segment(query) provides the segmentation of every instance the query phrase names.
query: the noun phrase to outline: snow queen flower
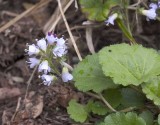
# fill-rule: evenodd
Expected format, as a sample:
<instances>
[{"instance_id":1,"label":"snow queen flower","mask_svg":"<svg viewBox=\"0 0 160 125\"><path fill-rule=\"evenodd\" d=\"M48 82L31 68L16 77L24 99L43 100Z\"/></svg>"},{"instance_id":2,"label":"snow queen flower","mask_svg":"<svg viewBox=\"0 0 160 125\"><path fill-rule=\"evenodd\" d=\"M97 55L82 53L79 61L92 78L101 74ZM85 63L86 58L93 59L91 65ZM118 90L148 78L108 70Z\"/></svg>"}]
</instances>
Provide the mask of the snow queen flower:
<instances>
[{"instance_id":1,"label":"snow queen flower","mask_svg":"<svg viewBox=\"0 0 160 125\"><path fill-rule=\"evenodd\" d=\"M61 38L57 40L57 44L55 45L60 46L64 46L65 45L65 41L64 38Z\"/></svg>"},{"instance_id":2,"label":"snow queen flower","mask_svg":"<svg viewBox=\"0 0 160 125\"><path fill-rule=\"evenodd\" d=\"M35 55L39 53L41 51L33 44L31 45L27 45L28 47L28 51L26 48L25 51L28 52L29 57L30 56L35 54Z\"/></svg>"},{"instance_id":3,"label":"snow queen flower","mask_svg":"<svg viewBox=\"0 0 160 125\"><path fill-rule=\"evenodd\" d=\"M55 76L51 75L47 75L43 74L41 77L41 78L43 81L44 85L46 85L50 86L51 82L55 79Z\"/></svg>"},{"instance_id":4,"label":"snow queen flower","mask_svg":"<svg viewBox=\"0 0 160 125\"><path fill-rule=\"evenodd\" d=\"M49 45L50 43L50 45L57 41L59 39L56 37L57 36L49 32L48 33L46 36L46 38Z\"/></svg>"},{"instance_id":5,"label":"snow queen flower","mask_svg":"<svg viewBox=\"0 0 160 125\"><path fill-rule=\"evenodd\" d=\"M119 14L115 13L107 18L109 19L105 21L106 25L108 26L110 24L114 25L114 20L119 16L117 15Z\"/></svg>"},{"instance_id":6,"label":"snow queen flower","mask_svg":"<svg viewBox=\"0 0 160 125\"><path fill-rule=\"evenodd\" d=\"M44 71L44 74L46 74L51 71L51 69L48 64L48 62L49 61L45 60L39 65L38 70L40 72Z\"/></svg>"},{"instance_id":7,"label":"snow queen flower","mask_svg":"<svg viewBox=\"0 0 160 125\"><path fill-rule=\"evenodd\" d=\"M66 51L67 47L68 46L64 45L62 46L56 46L53 50L53 54L57 57L61 57L67 53L67 49Z\"/></svg>"},{"instance_id":8,"label":"snow queen flower","mask_svg":"<svg viewBox=\"0 0 160 125\"><path fill-rule=\"evenodd\" d=\"M156 10L154 9L150 9L148 10L143 10L141 11L143 15L147 16L147 20L150 19L151 19L155 20L157 15L156 12Z\"/></svg>"},{"instance_id":9,"label":"snow queen flower","mask_svg":"<svg viewBox=\"0 0 160 125\"><path fill-rule=\"evenodd\" d=\"M151 3L149 6L150 8L156 10L158 7L158 5L154 3Z\"/></svg>"},{"instance_id":10,"label":"snow queen flower","mask_svg":"<svg viewBox=\"0 0 160 125\"><path fill-rule=\"evenodd\" d=\"M30 61L26 62L30 64L30 68L32 68L39 64L40 62L40 60L34 57L33 58L29 58L29 60Z\"/></svg>"},{"instance_id":11,"label":"snow queen flower","mask_svg":"<svg viewBox=\"0 0 160 125\"><path fill-rule=\"evenodd\" d=\"M37 41L37 43L38 47L44 51L46 52L47 46L45 39L44 38Z\"/></svg>"},{"instance_id":12,"label":"snow queen flower","mask_svg":"<svg viewBox=\"0 0 160 125\"><path fill-rule=\"evenodd\" d=\"M57 40L57 43L54 49L53 48L53 52L54 56L59 57L61 57L67 53L67 46L65 44L65 40L62 38L61 38Z\"/></svg>"},{"instance_id":13,"label":"snow queen flower","mask_svg":"<svg viewBox=\"0 0 160 125\"><path fill-rule=\"evenodd\" d=\"M73 76L69 73L67 68L65 67L63 67L62 72L62 78L63 82L68 82L68 81L73 79Z\"/></svg>"}]
</instances>

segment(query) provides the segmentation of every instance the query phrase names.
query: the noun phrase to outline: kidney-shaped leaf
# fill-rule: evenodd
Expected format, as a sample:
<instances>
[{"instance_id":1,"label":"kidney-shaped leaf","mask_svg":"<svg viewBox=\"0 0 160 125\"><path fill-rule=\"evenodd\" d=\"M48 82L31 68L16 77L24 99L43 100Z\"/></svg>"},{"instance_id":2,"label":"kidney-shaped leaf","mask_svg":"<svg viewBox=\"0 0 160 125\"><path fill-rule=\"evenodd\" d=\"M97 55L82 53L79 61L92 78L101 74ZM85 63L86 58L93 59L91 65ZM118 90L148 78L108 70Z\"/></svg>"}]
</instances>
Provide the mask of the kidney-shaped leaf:
<instances>
[{"instance_id":1,"label":"kidney-shaped leaf","mask_svg":"<svg viewBox=\"0 0 160 125\"><path fill-rule=\"evenodd\" d=\"M105 105L103 103L96 101L98 102L94 102L92 106L92 112L95 114L101 115L105 115L107 113L107 109Z\"/></svg>"},{"instance_id":2,"label":"kidney-shaped leaf","mask_svg":"<svg viewBox=\"0 0 160 125\"><path fill-rule=\"evenodd\" d=\"M110 78L106 77L103 73L103 72L99 63L98 56L98 54L93 54L95 55L90 55L88 56L80 62L76 68L75 67L73 71L73 75L75 82L75 86L80 90L85 92L91 90L98 93L108 88L115 88L116 86Z\"/></svg>"},{"instance_id":3,"label":"kidney-shaped leaf","mask_svg":"<svg viewBox=\"0 0 160 125\"><path fill-rule=\"evenodd\" d=\"M142 112L139 116L145 120L146 124L147 125L153 125L154 121L153 113L148 110L146 110Z\"/></svg>"},{"instance_id":4,"label":"kidney-shaped leaf","mask_svg":"<svg viewBox=\"0 0 160 125\"><path fill-rule=\"evenodd\" d=\"M148 82L143 84L142 85L142 91L146 94L147 98L153 101L156 105L160 105L160 77L156 77L152 79Z\"/></svg>"},{"instance_id":5,"label":"kidney-shaped leaf","mask_svg":"<svg viewBox=\"0 0 160 125\"><path fill-rule=\"evenodd\" d=\"M82 123L86 121L84 120L86 120L88 116L88 112L85 110L85 106L78 103L74 100L72 100L69 102L69 106L67 107L67 111L71 118L75 120L77 122L81 122Z\"/></svg>"},{"instance_id":6,"label":"kidney-shaped leaf","mask_svg":"<svg viewBox=\"0 0 160 125\"><path fill-rule=\"evenodd\" d=\"M121 104L127 108L128 107L138 107L139 108L144 106L146 98L144 95L141 94L143 93L137 92L137 90L130 88L123 88L121 91L122 96L122 100Z\"/></svg>"},{"instance_id":7,"label":"kidney-shaped leaf","mask_svg":"<svg viewBox=\"0 0 160 125\"><path fill-rule=\"evenodd\" d=\"M140 117L139 117L134 113L130 112L126 114L122 113L115 113L110 115L105 118L105 125L146 125L145 121Z\"/></svg>"},{"instance_id":8,"label":"kidney-shaped leaf","mask_svg":"<svg viewBox=\"0 0 160 125\"><path fill-rule=\"evenodd\" d=\"M104 90L103 94L104 98L108 101L110 105L114 108L118 107L121 102L122 98L122 97L121 93L119 89L106 89L108 90Z\"/></svg>"},{"instance_id":9,"label":"kidney-shaped leaf","mask_svg":"<svg viewBox=\"0 0 160 125\"><path fill-rule=\"evenodd\" d=\"M99 60L105 75L110 77L113 78L114 83L119 84L121 84L125 86L132 84L134 85L138 85L142 83L142 82L146 82L152 77L160 74L160 55L155 50L142 47L141 45L132 45L124 44L125 43L121 44L113 45L103 48L99 53Z\"/></svg>"}]
</instances>

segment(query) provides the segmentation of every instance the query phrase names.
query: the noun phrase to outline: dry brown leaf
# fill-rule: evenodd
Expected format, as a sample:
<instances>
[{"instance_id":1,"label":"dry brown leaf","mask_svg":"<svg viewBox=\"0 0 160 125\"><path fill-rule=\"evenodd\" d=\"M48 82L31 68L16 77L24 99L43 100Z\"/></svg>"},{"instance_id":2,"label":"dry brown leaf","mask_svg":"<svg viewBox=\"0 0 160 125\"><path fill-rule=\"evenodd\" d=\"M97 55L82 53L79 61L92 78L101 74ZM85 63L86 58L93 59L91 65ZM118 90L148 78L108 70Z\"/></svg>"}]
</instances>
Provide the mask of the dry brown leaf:
<instances>
[{"instance_id":1,"label":"dry brown leaf","mask_svg":"<svg viewBox=\"0 0 160 125\"><path fill-rule=\"evenodd\" d=\"M32 109L32 112L33 118L36 118L42 113L43 109L43 96L41 96L39 95L37 99L37 104L34 105Z\"/></svg>"},{"instance_id":2,"label":"dry brown leaf","mask_svg":"<svg viewBox=\"0 0 160 125\"><path fill-rule=\"evenodd\" d=\"M25 99L23 103L24 103L25 106L24 109L20 110L15 117L14 122L20 123L18 122L23 121L24 121L24 120L32 118L36 118L42 113L44 104L43 100L43 96L39 95L36 95L34 91L31 91L28 96L29 97Z\"/></svg>"},{"instance_id":3,"label":"dry brown leaf","mask_svg":"<svg viewBox=\"0 0 160 125\"><path fill-rule=\"evenodd\" d=\"M65 86L57 86L53 88L56 93L57 91L57 101L61 106L66 108L67 107L70 100L73 99L79 100L79 98L80 98L78 94L70 88Z\"/></svg>"},{"instance_id":4,"label":"dry brown leaf","mask_svg":"<svg viewBox=\"0 0 160 125\"><path fill-rule=\"evenodd\" d=\"M7 98L11 98L21 95L20 89L18 88L11 88L13 89L7 88L0 88L0 100L7 99Z\"/></svg>"},{"instance_id":5,"label":"dry brown leaf","mask_svg":"<svg viewBox=\"0 0 160 125\"><path fill-rule=\"evenodd\" d=\"M31 91L28 96L28 98L26 98L25 103L25 112L29 112L27 113L22 113L25 114L30 114L30 117L35 118L36 118L42 113L43 107L43 96L39 95L36 95L34 91Z\"/></svg>"}]
</instances>

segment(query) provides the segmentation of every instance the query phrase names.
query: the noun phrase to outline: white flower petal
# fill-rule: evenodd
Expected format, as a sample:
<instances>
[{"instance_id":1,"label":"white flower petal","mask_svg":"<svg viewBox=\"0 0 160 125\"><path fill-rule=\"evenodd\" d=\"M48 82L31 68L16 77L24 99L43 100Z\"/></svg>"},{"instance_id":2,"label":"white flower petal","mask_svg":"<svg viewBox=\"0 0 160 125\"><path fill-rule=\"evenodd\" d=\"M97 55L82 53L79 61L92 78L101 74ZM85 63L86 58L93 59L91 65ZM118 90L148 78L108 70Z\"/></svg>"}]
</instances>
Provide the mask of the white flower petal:
<instances>
[{"instance_id":1,"label":"white flower petal","mask_svg":"<svg viewBox=\"0 0 160 125\"><path fill-rule=\"evenodd\" d=\"M67 82L73 79L73 76L68 72L68 68L67 67L63 67L62 72L62 78L63 82Z\"/></svg>"},{"instance_id":2,"label":"white flower petal","mask_svg":"<svg viewBox=\"0 0 160 125\"><path fill-rule=\"evenodd\" d=\"M51 71L51 69L48 64L48 61L46 60L44 61L39 65L38 70L40 72L44 71L45 75L46 74Z\"/></svg>"},{"instance_id":3,"label":"white flower petal","mask_svg":"<svg viewBox=\"0 0 160 125\"><path fill-rule=\"evenodd\" d=\"M62 73L62 78L63 82L67 82L73 79L73 76L69 73Z\"/></svg>"},{"instance_id":4,"label":"white flower petal","mask_svg":"<svg viewBox=\"0 0 160 125\"><path fill-rule=\"evenodd\" d=\"M36 54L35 55L39 53L39 49L33 44L31 45L26 45L28 46L28 50L26 50L26 53L27 51L29 56Z\"/></svg>"},{"instance_id":5,"label":"white flower petal","mask_svg":"<svg viewBox=\"0 0 160 125\"><path fill-rule=\"evenodd\" d=\"M39 64L40 62L40 60L36 58L32 57L34 58L29 58L29 60L30 61L26 62L30 64L30 68L32 68Z\"/></svg>"},{"instance_id":6,"label":"white flower petal","mask_svg":"<svg viewBox=\"0 0 160 125\"><path fill-rule=\"evenodd\" d=\"M54 76L50 75L46 75L44 73L41 77L43 81L44 85L46 85L50 86L51 82L54 80Z\"/></svg>"},{"instance_id":7,"label":"white flower petal","mask_svg":"<svg viewBox=\"0 0 160 125\"><path fill-rule=\"evenodd\" d=\"M53 50L53 54L57 57L61 57L67 53L67 49L66 51L67 47L65 44L62 46L56 46Z\"/></svg>"},{"instance_id":8,"label":"white flower petal","mask_svg":"<svg viewBox=\"0 0 160 125\"><path fill-rule=\"evenodd\" d=\"M158 7L158 5L154 3L151 3L149 6L150 8L156 10Z\"/></svg>"},{"instance_id":9,"label":"white flower petal","mask_svg":"<svg viewBox=\"0 0 160 125\"><path fill-rule=\"evenodd\" d=\"M47 45L45 39L44 38L37 41L37 43L38 47L44 51L46 51Z\"/></svg>"},{"instance_id":10,"label":"white flower petal","mask_svg":"<svg viewBox=\"0 0 160 125\"><path fill-rule=\"evenodd\" d=\"M62 38L61 38L57 40L57 46L63 46L65 44L65 40Z\"/></svg>"},{"instance_id":11,"label":"white flower petal","mask_svg":"<svg viewBox=\"0 0 160 125\"><path fill-rule=\"evenodd\" d=\"M142 10L142 14L146 16L148 17L146 18L153 19L155 20L157 15L155 10L154 9L151 9L147 10Z\"/></svg>"},{"instance_id":12,"label":"white flower petal","mask_svg":"<svg viewBox=\"0 0 160 125\"><path fill-rule=\"evenodd\" d=\"M119 14L115 13L107 18L109 19L105 21L106 25L112 24L113 26L114 24L114 20L119 16L117 15Z\"/></svg>"}]
</instances>

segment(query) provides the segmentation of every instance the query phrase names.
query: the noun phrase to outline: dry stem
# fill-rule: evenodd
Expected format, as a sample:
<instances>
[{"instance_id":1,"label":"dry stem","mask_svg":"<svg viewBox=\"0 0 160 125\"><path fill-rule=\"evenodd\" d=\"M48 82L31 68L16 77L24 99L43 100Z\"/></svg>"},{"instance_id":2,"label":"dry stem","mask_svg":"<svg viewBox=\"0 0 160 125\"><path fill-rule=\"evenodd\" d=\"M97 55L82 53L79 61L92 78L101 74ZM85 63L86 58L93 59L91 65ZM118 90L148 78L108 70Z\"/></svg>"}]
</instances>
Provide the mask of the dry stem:
<instances>
[{"instance_id":1,"label":"dry stem","mask_svg":"<svg viewBox=\"0 0 160 125\"><path fill-rule=\"evenodd\" d=\"M15 17L15 18L11 20L6 24L4 26L0 27L0 34L2 32L14 24L28 14L32 11L39 8L40 7L44 6L45 5L52 0L41 0L40 2L30 8L19 15Z\"/></svg>"},{"instance_id":2,"label":"dry stem","mask_svg":"<svg viewBox=\"0 0 160 125\"><path fill-rule=\"evenodd\" d=\"M77 46L72 33L69 26L65 16L63 12L60 0L57 0L60 11L65 24L70 37L75 50L80 61L82 61L82 58Z\"/></svg>"},{"instance_id":3,"label":"dry stem","mask_svg":"<svg viewBox=\"0 0 160 125\"><path fill-rule=\"evenodd\" d=\"M25 100L26 100L28 93L29 87L31 83L32 80L37 68L38 68L38 66L37 64L33 71L30 77L27 82L27 87L25 95Z\"/></svg>"},{"instance_id":4,"label":"dry stem","mask_svg":"<svg viewBox=\"0 0 160 125\"><path fill-rule=\"evenodd\" d=\"M51 31L55 32L54 31L57 24L60 20L62 16L60 15L62 14L58 15L58 18L57 16L55 20L55 12L54 14L45 26L44 25L43 31L45 34ZM67 10L74 1L75 0L70 0L64 8L64 12L68 11Z\"/></svg>"}]
</instances>

